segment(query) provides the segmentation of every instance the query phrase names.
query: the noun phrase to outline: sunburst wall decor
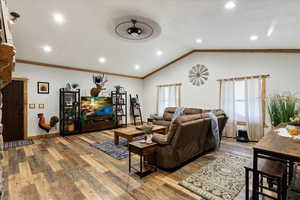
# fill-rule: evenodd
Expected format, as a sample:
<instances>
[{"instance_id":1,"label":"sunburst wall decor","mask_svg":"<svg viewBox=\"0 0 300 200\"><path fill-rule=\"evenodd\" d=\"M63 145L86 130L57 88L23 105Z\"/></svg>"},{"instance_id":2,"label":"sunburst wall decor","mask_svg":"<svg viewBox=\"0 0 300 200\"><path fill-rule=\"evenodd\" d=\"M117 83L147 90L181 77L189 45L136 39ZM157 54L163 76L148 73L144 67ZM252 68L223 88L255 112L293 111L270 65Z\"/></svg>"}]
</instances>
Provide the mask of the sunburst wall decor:
<instances>
[{"instance_id":1,"label":"sunburst wall decor","mask_svg":"<svg viewBox=\"0 0 300 200\"><path fill-rule=\"evenodd\" d=\"M195 86L199 86L204 84L208 79L209 73L207 67L206 67L203 65L198 64L194 66L193 66L191 70L189 72L189 78L191 83Z\"/></svg>"}]
</instances>

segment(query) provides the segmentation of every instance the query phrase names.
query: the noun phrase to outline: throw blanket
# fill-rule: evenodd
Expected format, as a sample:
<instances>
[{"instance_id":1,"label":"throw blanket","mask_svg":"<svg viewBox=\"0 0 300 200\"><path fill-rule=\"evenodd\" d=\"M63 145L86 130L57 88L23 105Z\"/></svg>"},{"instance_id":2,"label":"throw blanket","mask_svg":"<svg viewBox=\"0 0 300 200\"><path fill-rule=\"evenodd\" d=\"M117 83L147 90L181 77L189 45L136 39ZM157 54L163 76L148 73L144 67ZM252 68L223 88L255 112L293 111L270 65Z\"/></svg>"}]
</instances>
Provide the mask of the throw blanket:
<instances>
[{"instance_id":1,"label":"throw blanket","mask_svg":"<svg viewBox=\"0 0 300 200\"><path fill-rule=\"evenodd\" d=\"M220 146L220 139L219 130L218 123L218 119L214 113L210 112L208 113L207 113L210 118L212 119L211 122L211 126L213 135L215 139L215 150L218 150Z\"/></svg>"},{"instance_id":2,"label":"throw blanket","mask_svg":"<svg viewBox=\"0 0 300 200\"><path fill-rule=\"evenodd\" d=\"M177 107L173 115L172 120L172 121L176 120L176 118L182 115L183 115L184 109L183 107Z\"/></svg>"}]
</instances>

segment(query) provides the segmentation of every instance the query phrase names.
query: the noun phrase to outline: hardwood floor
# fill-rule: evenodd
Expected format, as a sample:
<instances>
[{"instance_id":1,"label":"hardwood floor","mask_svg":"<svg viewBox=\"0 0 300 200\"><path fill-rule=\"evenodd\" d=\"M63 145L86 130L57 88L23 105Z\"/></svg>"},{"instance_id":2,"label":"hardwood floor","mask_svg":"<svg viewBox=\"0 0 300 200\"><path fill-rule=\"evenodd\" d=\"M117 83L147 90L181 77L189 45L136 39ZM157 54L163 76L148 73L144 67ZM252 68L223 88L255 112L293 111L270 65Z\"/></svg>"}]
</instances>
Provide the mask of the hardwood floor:
<instances>
[{"instance_id":1,"label":"hardwood floor","mask_svg":"<svg viewBox=\"0 0 300 200\"><path fill-rule=\"evenodd\" d=\"M101 132L91 133L74 136L49 138L34 140L35 144L30 146L18 147L4 152L4 176L8 180L5 185L4 199L16 200L20 199L37 200L52 200L56 199L63 200L76 199L74 200L91 199L95 199L114 200L118 199L131 200L135 199L140 200L148 200L153 199L157 200L196 199L202 199L202 198L178 185L177 183L184 179L215 158L218 153L212 152L201 157L179 169L174 172L167 172L159 170L142 179L133 174L128 175L128 159L119 161L92 147L88 144L109 139L113 139L113 131L103 131ZM253 143L245 144L236 143L234 140L224 138L222 143L220 152L229 152L245 156L250 156ZM244 199L244 194L243 190L236 199ZM134 156L136 163L138 157Z\"/></svg>"}]
</instances>

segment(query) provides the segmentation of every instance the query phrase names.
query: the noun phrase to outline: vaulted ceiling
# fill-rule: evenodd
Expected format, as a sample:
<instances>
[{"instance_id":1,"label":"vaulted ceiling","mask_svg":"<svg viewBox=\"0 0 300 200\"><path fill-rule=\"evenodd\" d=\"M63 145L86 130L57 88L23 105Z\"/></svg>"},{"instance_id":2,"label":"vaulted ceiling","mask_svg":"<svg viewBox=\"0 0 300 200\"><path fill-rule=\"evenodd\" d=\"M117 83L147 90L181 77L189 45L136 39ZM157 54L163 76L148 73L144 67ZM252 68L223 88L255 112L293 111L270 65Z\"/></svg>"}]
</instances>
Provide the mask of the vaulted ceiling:
<instances>
[{"instance_id":1,"label":"vaulted ceiling","mask_svg":"<svg viewBox=\"0 0 300 200\"><path fill-rule=\"evenodd\" d=\"M28 60L109 72L141 76L153 71L173 59L193 49L215 49L290 48L300 48L300 0L235 0L236 7L232 9L225 9L224 5L229 1L223 0L86 0L50 0L46 1L36 0L8 0L9 10L17 12L22 16L14 27L14 35L17 52L17 58ZM151 19L159 24L161 28L161 32L159 36L151 40L138 42L126 41L118 38L113 30L117 19L129 16L139 16ZM64 18L64 23L58 25L53 18L54 13L61 14ZM53 50L47 53L42 48L48 44ZM106 57L106 63L99 63L100 57ZM251 40L250 36L258 36L257 40ZM196 43L196 39L201 39L202 43ZM156 55L159 50L164 54ZM141 66L137 71L136 65Z\"/></svg>"}]
</instances>

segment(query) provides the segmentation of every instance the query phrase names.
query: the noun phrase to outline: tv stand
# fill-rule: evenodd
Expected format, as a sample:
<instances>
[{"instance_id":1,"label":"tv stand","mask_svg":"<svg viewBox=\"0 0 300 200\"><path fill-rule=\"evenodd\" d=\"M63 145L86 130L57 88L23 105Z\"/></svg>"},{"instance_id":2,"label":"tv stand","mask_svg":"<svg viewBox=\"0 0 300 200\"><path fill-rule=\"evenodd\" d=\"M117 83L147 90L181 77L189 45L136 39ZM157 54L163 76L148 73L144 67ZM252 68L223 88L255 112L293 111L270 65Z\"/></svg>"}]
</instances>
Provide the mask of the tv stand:
<instances>
[{"instance_id":1,"label":"tv stand","mask_svg":"<svg viewBox=\"0 0 300 200\"><path fill-rule=\"evenodd\" d=\"M112 129L114 128L114 124L113 119L111 115L89 115L91 116L87 116L87 119L84 125L82 125L81 130L83 132L89 132L98 131L106 129Z\"/></svg>"}]
</instances>

